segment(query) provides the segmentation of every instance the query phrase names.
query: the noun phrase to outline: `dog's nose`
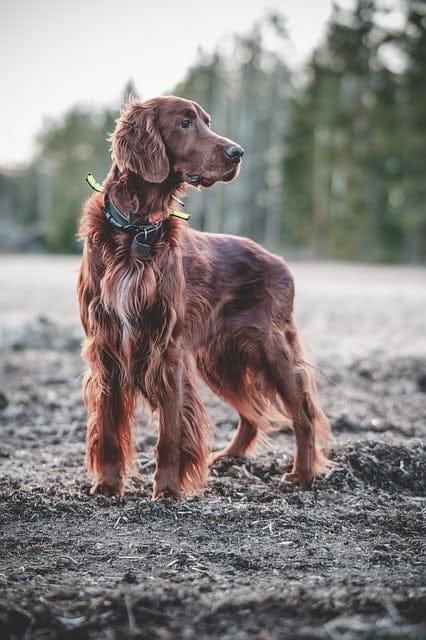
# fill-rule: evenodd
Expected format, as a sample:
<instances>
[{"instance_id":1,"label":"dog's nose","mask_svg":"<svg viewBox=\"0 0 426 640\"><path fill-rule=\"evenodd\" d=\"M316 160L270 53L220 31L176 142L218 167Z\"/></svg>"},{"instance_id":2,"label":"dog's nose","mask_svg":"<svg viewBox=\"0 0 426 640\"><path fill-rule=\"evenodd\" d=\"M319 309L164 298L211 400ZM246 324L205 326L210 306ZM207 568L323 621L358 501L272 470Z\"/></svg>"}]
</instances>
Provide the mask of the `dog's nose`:
<instances>
[{"instance_id":1,"label":"dog's nose","mask_svg":"<svg viewBox=\"0 0 426 640\"><path fill-rule=\"evenodd\" d=\"M244 153L244 149L238 145L231 145L225 149L225 153L228 158L233 162L236 163L240 162L242 157Z\"/></svg>"}]
</instances>

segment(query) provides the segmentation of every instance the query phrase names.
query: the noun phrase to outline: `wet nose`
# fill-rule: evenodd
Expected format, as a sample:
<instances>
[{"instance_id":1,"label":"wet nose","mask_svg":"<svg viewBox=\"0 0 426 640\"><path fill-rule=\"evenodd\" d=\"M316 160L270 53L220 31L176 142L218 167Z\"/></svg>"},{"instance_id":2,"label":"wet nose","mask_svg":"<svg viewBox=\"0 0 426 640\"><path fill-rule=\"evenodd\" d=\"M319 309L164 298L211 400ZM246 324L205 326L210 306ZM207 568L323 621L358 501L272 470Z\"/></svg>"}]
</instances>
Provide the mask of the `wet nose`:
<instances>
[{"instance_id":1,"label":"wet nose","mask_svg":"<svg viewBox=\"0 0 426 640\"><path fill-rule=\"evenodd\" d=\"M242 157L244 153L244 149L238 145L229 145L225 150L225 154L232 162L236 163L240 162Z\"/></svg>"}]
</instances>

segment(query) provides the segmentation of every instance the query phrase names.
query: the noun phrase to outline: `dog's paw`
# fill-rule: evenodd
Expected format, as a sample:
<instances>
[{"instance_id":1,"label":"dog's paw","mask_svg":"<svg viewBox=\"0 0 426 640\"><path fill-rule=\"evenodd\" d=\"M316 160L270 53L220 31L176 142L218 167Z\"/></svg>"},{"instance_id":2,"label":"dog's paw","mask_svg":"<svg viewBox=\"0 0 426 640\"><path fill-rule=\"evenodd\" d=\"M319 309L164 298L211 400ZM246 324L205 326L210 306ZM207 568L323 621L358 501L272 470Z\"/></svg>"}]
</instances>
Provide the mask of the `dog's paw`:
<instances>
[{"instance_id":1,"label":"dog's paw","mask_svg":"<svg viewBox=\"0 0 426 640\"><path fill-rule=\"evenodd\" d=\"M165 499L171 499L179 502L183 501L183 496L182 492L179 487L163 486L154 482L153 492L152 496L152 500L155 501Z\"/></svg>"},{"instance_id":2,"label":"dog's paw","mask_svg":"<svg viewBox=\"0 0 426 640\"><path fill-rule=\"evenodd\" d=\"M121 477L115 473L106 473L97 478L90 490L90 495L103 495L109 497L117 496L122 497L124 493L124 483Z\"/></svg>"},{"instance_id":3,"label":"dog's paw","mask_svg":"<svg viewBox=\"0 0 426 640\"><path fill-rule=\"evenodd\" d=\"M213 466L213 465L227 455L222 452L224 451L215 451L217 452L212 452L209 454L208 461L208 465L209 467Z\"/></svg>"},{"instance_id":4,"label":"dog's paw","mask_svg":"<svg viewBox=\"0 0 426 640\"><path fill-rule=\"evenodd\" d=\"M225 459L232 460L238 459L242 460L246 459L246 455L240 451L235 451L227 449L217 451L209 453L208 462L208 466L210 467L221 461Z\"/></svg>"},{"instance_id":5,"label":"dog's paw","mask_svg":"<svg viewBox=\"0 0 426 640\"><path fill-rule=\"evenodd\" d=\"M309 487L311 484L314 476L310 474L306 474L298 472L292 472L290 473L286 473L282 476L281 480L281 484L286 487L294 487L295 485L299 485L303 487Z\"/></svg>"},{"instance_id":6,"label":"dog's paw","mask_svg":"<svg viewBox=\"0 0 426 640\"><path fill-rule=\"evenodd\" d=\"M125 491L119 489L118 487L114 487L109 485L105 483L99 483L97 482L91 487L90 492L91 495L102 495L108 497L113 497L117 496L121 497Z\"/></svg>"},{"instance_id":7,"label":"dog's paw","mask_svg":"<svg viewBox=\"0 0 426 640\"><path fill-rule=\"evenodd\" d=\"M124 492L122 488L116 486L112 486L103 482L95 482L90 489L90 495L103 495L109 497L119 496L119 497L123 496Z\"/></svg>"}]
</instances>

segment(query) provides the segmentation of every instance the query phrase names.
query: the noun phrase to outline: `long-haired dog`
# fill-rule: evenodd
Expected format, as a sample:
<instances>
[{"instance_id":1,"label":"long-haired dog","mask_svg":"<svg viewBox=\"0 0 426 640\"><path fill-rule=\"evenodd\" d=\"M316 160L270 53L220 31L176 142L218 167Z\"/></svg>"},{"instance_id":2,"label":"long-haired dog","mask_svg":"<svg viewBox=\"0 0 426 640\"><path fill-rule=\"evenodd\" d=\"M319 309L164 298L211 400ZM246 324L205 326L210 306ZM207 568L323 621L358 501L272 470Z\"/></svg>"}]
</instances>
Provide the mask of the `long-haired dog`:
<instances>
[{"instance_id":1,"label":"long-haired dog","mask_svg":"<svg viewBox=\"0 0 426 640\"><path fill-rule=\"evenodd\" d=\"M77 286L82 322L86 335L84 354L90 368L83 383L88 415L87 440L87 465L95 480L90 492L122 496L126 483L126 474L136 471L131 429L136 400L140 395L159 416L153 499L170 497L180 501L184 492L196 491L204 486L209 465L222 456L247 454L259 436L270 430L270 417L278 414L292 422L296 444L293 470L283 476L283 482L305 485L328 467L327 449L330 438L329 422L317 403L315 389L299 343L293 317L294 281L284 261L246 238L197 232L171 212L187 185L209 187L218 182L229 182L237 176L244 150L236 143L212 132L208 115L197 103L171 96L140 102L132 100L122 112L112 137L113 164L100 193L95 193L84 206L79 229L85 247ZM239 425L231 442L223 451L210 453L211 424L197 391L197 373L220 398L234 407L239 415Z\"/></svg>"}]
</instances>

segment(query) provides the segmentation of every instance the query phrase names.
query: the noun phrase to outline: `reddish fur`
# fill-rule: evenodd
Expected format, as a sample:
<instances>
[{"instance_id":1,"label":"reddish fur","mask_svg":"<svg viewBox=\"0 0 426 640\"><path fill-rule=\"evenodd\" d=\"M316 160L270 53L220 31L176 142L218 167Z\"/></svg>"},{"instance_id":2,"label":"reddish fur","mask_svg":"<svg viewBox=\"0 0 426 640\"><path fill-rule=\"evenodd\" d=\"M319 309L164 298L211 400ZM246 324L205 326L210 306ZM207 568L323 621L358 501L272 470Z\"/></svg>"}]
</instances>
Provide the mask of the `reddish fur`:
<instances>
[{"instance_id":1,"label":"reddish fur","mask_svg":"<svg viewBox=\"0 0 426 640\"><path fill-rule=\"evenodd\" d=\"M207 384L240 413L240 425L229 447L210 456L210 463L224 455L245 455L269 428L269 419L278 414L292 420L297 442L293 471L282 480L307 484L331 464L326 456L330 437L329 422L317 404L315 388L302 354L293 320L293 279L284 262L248 239L196 232L182 221L170 217L153 248L153 257L144 261L130 250L131 237L109 224L103 215L104 196L96 193L85 204L80 223L80 236L85 243L78 285L81 319L87 337L83 351L90 368L85 381L85 399L88 410L87 465L96 478L91 492L122 495L127 473L135 471L131 428L137 395L142 395L152 409L159 412L159 432L153 497L182 498L182 492L201 490L208 471L211 425L196 389L196 369ZM181 192L187 175L202 175L204 186L232 180L238 174L238 165L223 152L232 142L213 133L207 126L207 114L196 104L173 96L127 105L111 138L114 161L103 190L123 212L132 211L141 224L168 215L168 208L175 206L172 197ZM184 131L180 124L188 116L193 125ZM322 441L323 453L316 441Z\"/></svg>"}]
</instances>

